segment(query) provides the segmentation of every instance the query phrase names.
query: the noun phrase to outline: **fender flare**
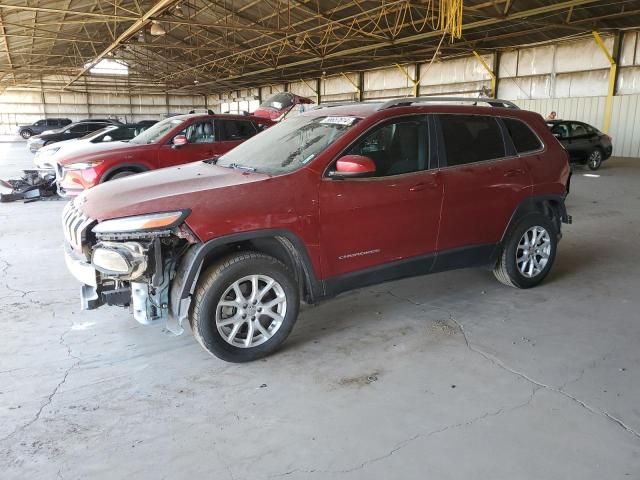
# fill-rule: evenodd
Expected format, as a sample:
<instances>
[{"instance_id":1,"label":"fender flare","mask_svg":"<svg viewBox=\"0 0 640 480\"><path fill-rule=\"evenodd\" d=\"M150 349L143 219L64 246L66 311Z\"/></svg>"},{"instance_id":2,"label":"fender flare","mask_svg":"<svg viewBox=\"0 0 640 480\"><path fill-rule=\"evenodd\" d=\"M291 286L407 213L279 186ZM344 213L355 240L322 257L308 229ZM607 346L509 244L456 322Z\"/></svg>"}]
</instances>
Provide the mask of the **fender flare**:
<instances>
[{"instance_id":1,"label":"fender flare","mask_svg":"<svg viewBox=\"0 0 640 480\"><path fill-rule=\"evenodd\" d=\"M571 216L567 214L565 203L565 197L561 195L540 195L528 197L521 201L514 211L505 229L501 238L501 244L513 227L517 224L520 219L529 214L536 213L548 214L549 208L553 211L557 220L558 235L561 235L561 223L571 224L572 220Z\"/></svg>"},{"instance_id":2,"label":"fender flare","mask_svg":"<svg viewBox=\"0 0 640 480\"><path fill-rule=\"evenodd\" d=\"M214 249L238 242L270 238L278 241L290 256L291 260L302 276L301 280L308 291L311 301L324 296L324 287L315 274L312 262L305 245L300 238L289 230L281 229L265 229L228 235L216 238L203 243L194 244L181 259L177 268L175 276L171 282L169 296L169 317L167 321L167 328L178 335L183 332L182 322L187 318L192 295L207 256Z\"/></svg>"},{"instance_id":3,"label":"fender flare","mask_svg":"<svg viewBox=\"0 0 640 480\"><path fill-rule=\"evenodd\" d=\"M152 170L144 164L138 163L126 163L124 164L119 164L115 165L104 172L99 183L103 183L109 180L110 176L120 170L129 170L136 171L136 173L141 173L146 172Z\"/></svg>"}]
</instances>

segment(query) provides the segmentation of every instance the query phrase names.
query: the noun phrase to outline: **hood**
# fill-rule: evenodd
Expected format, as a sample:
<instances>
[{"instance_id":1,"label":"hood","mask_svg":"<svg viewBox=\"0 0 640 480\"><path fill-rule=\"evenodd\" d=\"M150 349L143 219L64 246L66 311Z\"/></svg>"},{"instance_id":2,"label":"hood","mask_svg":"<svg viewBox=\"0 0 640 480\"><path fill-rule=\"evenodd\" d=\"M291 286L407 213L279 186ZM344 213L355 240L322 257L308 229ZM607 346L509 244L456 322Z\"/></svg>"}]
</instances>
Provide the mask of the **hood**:
<instances>
[{"instance_id":1,"label":"hood","mask_svg":"<svg viewBox=\"0 0 640 480\"><path fill-rule=\"evenodd\" d=\"M152 145L139 145L121 141L103 142L94 143L81 140L74 143L74 148L63 152L57 162L61 165L67 165L79 162L84 162L99 159L104 156L111 156L115 153L126 150L130 151L149 148ZM76 144L78 148L75 148Z\"/></svg>"},{"instance_id":2,"label":"hood","mask_svg":"<svg viewBox=\"0 0 640 480\"><path fill-rule=\"evenodd\" d=\"M70 140L66 140L58 142L52 143L42 147L38 152L38 153L45 152L52 150L56 150L61 148L70 146L70 145L78 143L78 139L68 139Z\"/></svg>"},{"instance_id":3,"label":"hood","mask_svg":"<svg viewBox=\"0 0 640 480\"><path fill-rule=\"evenodd\" d=\"M197 206L204 208L207 203L223 197L228 198L232 189L241 188L245 185L270 178L265 174L250 173L200 162L195 162L176 167L172 167L135 175L99 185L86 191L76 199L77 205L89 216L100 221L119 217L176 210L193 209Z\"/></svg>"}]
</instances>

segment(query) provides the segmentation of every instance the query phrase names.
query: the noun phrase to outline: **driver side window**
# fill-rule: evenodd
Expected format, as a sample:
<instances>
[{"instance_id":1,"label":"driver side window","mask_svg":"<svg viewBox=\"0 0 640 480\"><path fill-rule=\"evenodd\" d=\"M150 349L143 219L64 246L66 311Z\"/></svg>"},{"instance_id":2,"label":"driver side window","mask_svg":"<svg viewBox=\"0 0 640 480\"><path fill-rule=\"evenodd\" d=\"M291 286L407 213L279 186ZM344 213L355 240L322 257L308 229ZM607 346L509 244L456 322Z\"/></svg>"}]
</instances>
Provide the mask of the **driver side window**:
<instances>
[{"instance_id":1,"label":"driver side window","mask_svg":"<svg viewBox=\"0 0 640 480\"><path fill-rule=\"evenodd\" d=\"M359 155L371 158L376 166L376 176L388 176L414 172L427 169L427 132L425 118L421 116L406 117L375 127L345 153L351 155Z\"/></svg>"}]
</instances>

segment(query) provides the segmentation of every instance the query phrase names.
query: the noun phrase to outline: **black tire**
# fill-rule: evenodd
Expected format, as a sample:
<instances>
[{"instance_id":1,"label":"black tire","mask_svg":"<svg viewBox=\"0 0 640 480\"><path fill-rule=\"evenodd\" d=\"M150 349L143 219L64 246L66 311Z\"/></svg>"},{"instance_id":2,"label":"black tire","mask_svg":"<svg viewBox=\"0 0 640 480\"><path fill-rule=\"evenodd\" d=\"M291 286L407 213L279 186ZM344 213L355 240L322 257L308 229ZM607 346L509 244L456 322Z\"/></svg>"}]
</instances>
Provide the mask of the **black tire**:
<instances>
[{"instance_id":1,"label":"black tire","mask_svg":"<svg viewBox=\"0 0 640 480\"><path fill-rule=\"evenodd\" d=\"M508 234L503 244L498 261L494 269L494 275L500 282L508 286L524 289L536 286L546 277L553 265L557 251L558 235L556 223L545 215L538 213L532 213L522 218ZM534 227L542 227L547 233L549 237L549 250L546 263L540 272L530 277L523 274L518 266L517 257L520 242L527 231ZM537 262L542 261L542 255L533 254Z\"/></svg>"},{"instance_id":2,"label":"black tire","mask_svg":"<svg viewBox=\"0 0 640 480\"><path fill-rule=\"evenodd\" d=\"M113 180L126 177L137 173L139 173L134 171L128 170L124 170L126 171L121 171L116 173L110 177L107 181Z\"/></svg>"},{"instance_id":3,"label":"black tire","mask_svg":"<svg viewBox=\"0 0 640 480\"><path fill-rule=\"evenodd\" d=\"M597 170L601 167L604 157L602 152L598 147L591 152L587 158L587 165L589 169L593 171Z\"/></svg>"},{"instance_id":4,"label":"black tire","mask_svg":"<svg viewBox=\"0 0 640 480\"><path fill-rule=\"evenodd\" d=\"M29 130L24 130L20 132L20 136L24 139L29 139L33 134L33 132Z\"/></svg>"},{"instance_id":5,"label":"black tire","mask_svg":"<svg viewBox=\"0 0 640 480\"><path fill-rule=\"evenodd\" d=\"M274 352L288 337L297 319L299 308L299 290L292 274L282 262L270 256L258 252L244 251L227 256L208 268L200 278L195 291L189 320L195 338L207 352L225 361L237 363L252 361L266 356ZM223 295L233 294L227 291L235 282L252 275L267 276L275 281L282 290L286 301L286 310L279 326L269 338L264 341L264 335L254 328L251 340L255 335L264 342L255 346L243 347L235 346L223 337L216 323L219 304L223 299ZM247 341L251 320L241 319L241 325L237 334L241 336L240 341ZM267 330L272 327L270 316L257 313L253 322L260 322L260 326ZM227 319L249 311L232 307L221 307L221 313L223 308L230 308L233 313ZM230 299L225 295L225 300Z\"/></svg>"}]
</instances>

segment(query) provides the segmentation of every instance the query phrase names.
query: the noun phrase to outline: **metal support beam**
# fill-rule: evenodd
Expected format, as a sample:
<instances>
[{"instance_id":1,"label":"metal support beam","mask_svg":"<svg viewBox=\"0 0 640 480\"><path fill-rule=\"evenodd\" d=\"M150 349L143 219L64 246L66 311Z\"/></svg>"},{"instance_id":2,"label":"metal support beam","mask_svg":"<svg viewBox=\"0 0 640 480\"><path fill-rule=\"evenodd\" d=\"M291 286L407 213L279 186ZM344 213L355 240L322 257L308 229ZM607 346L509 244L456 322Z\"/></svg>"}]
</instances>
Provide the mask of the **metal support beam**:
<instances>
[{"instance_id":1,"label":"metal support beam","mask_svg":"<svg viewBox=\"0 0 640 480\"><path fill-rule=\"evenodd\" d=\"M321 96L322 82L322 78L320 77L319 76L316 80L316 95L317 105L320 105L321 103Z\"/></svg>"},{"instance_id":2,"label":"metal support beam","mask_svg":"<svg viewBox=\"0 0 640 480\"><path fill-rule=\"evenodd\" d=\"M592 33L596 42L606 57L610 64L607 95L606 97L602 131L608 134L610 125L613 105L613 98L615 94L615 90L617 74L617 58L619 54L620 46L620 35L616 34L614 41L614 51L610 53L601 37L597 31L593 31Z\"/></svg>"},{"instance_id":3,"label":"metal support beam","mask_svg":"<svg viewBox=\"0 0 640 480\"><path fill-rule=\"evenodd\" d=\"M117 48L126 40L150 23L153 16L161 14L165 10L178 1L179 0L160 0L139 18L120 35L105 49L91 61L83 67L83 68L72 80L67 83L63 89L68 87L71 85L94 66L108 54Z\"/></svg>"},{"instance_id":4,"label":"metal support beam","mask_svg":"<svg viewBox=\"0 0 640 480\"><path fill-rule=\"evenodd\" d=\"M496 75L491 68L485 61L483 57L474 50L473 53L476 58L479 62L484 68L491 77L491 98L496 98L497 88L497 79Z\"/></svg>"},{"instance_id":5,"label":"metal support beam","mask_svg":"<svg viewBox=\"0 0 640 480\"><path fill-rule=\"evenodd\" d=\"M355 83L345 74L341 72L340 71L340 75L349 83L354 87L356 94L357 98L356 99L361 102L362 100L362 89L361 87L362 83L359 85ZM363 73L361 72L360 71L359 77L363 77Z\"/></svg>"},{"instance_id":6,"label":"metal support beam","mask_svg":"<svg viewBox=\"0 0 640 480\"><path fill-rule=\"evenodd\" d=\"M320 91L319 78L315 88L310 85L306 80L302 79L301 80L315 95L317 104L320 104Z\"/></svg>"},{"instance_id":7,"label":"metal support beam","mask_svg":"<svg viewBox=\"0 0 640 480\"><path fill-rule=\"evenodd\" d=\"M408 70L404 68L400 65L396 63L395 65L407 78L412 84L412 91L411 96L415 97L419 96L417 95L418 87L418 83L417 78L413 78L408 72Z\"/></svg>"}]
</instances>

